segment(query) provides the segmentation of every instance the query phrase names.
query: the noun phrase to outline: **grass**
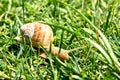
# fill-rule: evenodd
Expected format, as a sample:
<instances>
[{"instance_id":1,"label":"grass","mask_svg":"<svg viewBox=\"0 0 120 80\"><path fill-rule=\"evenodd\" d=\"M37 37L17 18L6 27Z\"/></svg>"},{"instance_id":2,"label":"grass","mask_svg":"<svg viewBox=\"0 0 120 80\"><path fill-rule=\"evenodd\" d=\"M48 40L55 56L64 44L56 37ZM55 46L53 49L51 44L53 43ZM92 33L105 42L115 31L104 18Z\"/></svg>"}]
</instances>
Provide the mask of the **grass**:
<instances>
[{"instance_id":1,"label":"grass","mask_svg":"<svg viewBox=\"0 0 120 80\"><path fill-rule=\"evenodd\" d=\"M62 0L25 0L0 0L0 79L16 80L20 79L27 80L79 80L120 80L120 46L120 9L120 1L118 0ZM50 52L47 52L48 56L49 56L47 60L40 57L36 50L31 46L24 43L18 43L13 39L20 34L19 29L21 25L29 22L33 22L35 21L42 21L52 27L54 34L54 45L69 50L74 48L81 47L81 49L77 51L70 53L70 59L66 61L60 61L57 57L51 56Z\"/></svg>"}]
</instances>

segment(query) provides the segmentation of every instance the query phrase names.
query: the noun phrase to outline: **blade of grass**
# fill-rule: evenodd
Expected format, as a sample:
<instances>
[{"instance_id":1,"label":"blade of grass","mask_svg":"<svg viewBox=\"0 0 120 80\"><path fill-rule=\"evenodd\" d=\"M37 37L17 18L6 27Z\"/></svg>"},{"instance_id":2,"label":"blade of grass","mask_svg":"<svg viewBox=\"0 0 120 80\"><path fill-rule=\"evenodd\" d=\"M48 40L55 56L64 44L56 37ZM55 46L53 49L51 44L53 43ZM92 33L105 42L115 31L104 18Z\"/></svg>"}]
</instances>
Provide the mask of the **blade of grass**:
<instances>
[{"instance_id":1,"label":"blade of grass","mask_svg":"<svg viewBox=\"0 0 120 80\"><path fill-rule=\"evenodd\" d=\"M92 44L101 52L104 57L104 59L105 57L107 61L111 64L112 64L112 62L109 56L101 46L95 42L90 39L86 38L86 40L87 40Z\"/></svg>"},{"instance_id":2,"label":"blade of grass","mask_svg":"<svg viewBox=\"0 0 120 80\"><path fill-rule=\"evenodd\" d=\"M60 52L62 47L63 37L64 31L62 29L61 37L59 45L59 50L58 55Z\"/></svg>"},{"instance_id":3,"label":"blade of grass","mask_svg":"<svg viewBox=\"0 0 120 80\"><path fill-rule=\"evenodd\" d=\"M0 77L2 77L4 79L5 78L6 79L10 79L10 77L4 73L5 72L0 71ZM2 78L0 78L0 79L1 79Z\"/></svg>"},{"instance_id":4,"label":"blade of grass","mask_svg":"<svg viewBox=\"0 0 120 80\"><path fill-rule=\"evenodd\" d=\"M23 52L24 49L21 43L20 45L20 49L17 55L17 59L21 57L20 56Z\"/></svg>"},{"instance_id":5,"label":"blade of grass","mask_svg":"<svg viewBox=\"0 0 120 80\"><path fill-rule=\"evenodd\" d=\"M26 0L22 0L22 11L23 15L22 13L23 24L25 22L24 13L24 1Z\"/></svg>"}]
</instances>

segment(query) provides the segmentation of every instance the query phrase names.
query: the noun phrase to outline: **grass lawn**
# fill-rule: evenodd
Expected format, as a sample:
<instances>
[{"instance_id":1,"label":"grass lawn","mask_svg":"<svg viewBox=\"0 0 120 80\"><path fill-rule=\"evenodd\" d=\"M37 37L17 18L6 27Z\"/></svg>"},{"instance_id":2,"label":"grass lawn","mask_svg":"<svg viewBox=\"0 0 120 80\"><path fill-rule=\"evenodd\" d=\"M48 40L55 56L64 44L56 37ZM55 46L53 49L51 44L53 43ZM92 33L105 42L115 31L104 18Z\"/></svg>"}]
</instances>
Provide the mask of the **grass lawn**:
<instances>
[{"instance_id":1,"label":"grass lawn","mask_svg":"<svg viewBox=\"0 0 120 80\"><path fill-rule=\"evenodd\" d=\"M0 79L11 80L11 79L16 80L120 80L120 0L0 0ZM14 40L15 37L20 35L20 31L19 28L24 24L29 22L33 22L36 21L42 21L47 24L50 25L53 30L54 34L54 39L53 44L61 48L69 50L80 47L82 49L69 53L70 59L65 61L61 61L56 56L50 56L51 52L45 53L48 54L48 59L41 58L38 53L31 45L24 43L20 43Z\"/></svg>"}]
</instances>

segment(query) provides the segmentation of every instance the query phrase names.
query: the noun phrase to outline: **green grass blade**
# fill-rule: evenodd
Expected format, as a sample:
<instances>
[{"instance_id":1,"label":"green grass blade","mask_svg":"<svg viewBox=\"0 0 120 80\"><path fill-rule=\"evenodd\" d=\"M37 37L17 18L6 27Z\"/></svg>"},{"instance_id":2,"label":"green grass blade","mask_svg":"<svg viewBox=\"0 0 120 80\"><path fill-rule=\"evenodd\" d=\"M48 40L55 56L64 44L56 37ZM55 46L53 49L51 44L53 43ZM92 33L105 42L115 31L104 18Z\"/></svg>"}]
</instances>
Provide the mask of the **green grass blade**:
<instances>
[{"instance_id":1,"label":"green grass blade","mask_svg":"<svg viewBox=\"0 0 120 80\"><path fill-rule=\"evenodd\" d=\"M105 57L107 61L111 64L112 64L112 62L109 56L103 48L98 44L90 39L87 38L86 40L87 40L92 44L96 47L94 48L96 48L101 52L104 57L104 59Z\"/></svg>"}]
</instances>

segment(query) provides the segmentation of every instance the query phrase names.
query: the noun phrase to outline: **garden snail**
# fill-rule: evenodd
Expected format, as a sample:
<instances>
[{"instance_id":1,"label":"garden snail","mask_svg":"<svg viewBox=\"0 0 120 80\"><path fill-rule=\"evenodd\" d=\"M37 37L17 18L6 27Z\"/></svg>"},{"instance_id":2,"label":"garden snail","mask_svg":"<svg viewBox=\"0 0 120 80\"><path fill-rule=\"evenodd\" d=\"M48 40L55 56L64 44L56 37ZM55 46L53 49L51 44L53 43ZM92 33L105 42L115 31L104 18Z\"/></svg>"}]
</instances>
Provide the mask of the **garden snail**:
<instances>
[{"instance_id":1,"label":"garden snail","mask_svg":"<svg viewBox=\"0 0 120 80\"><path fill-rule=\"evenodd\" d=\"M42 23L43 22L32 22L34 23L30 23L24 24L20 29L20 33L21 31L22 37L26 38L24 39L29 39L27 38L31 39L31 40L33 47L38 47L40 43L43 47L45 47L47 51L49 51L50 45L53 40L53 32L50 26L47 25ZM51 50L52 55L58 55L58 56L60 60L65 60L69 59L69 57L68 53L72 51L73 50L67 50L61 49L60 54L59 52L59 56L58 54L59 50L59 47L54 47L56 46L52 45ZM21 41L21 39L17 37L15 38L17 41Z\"/></svg>"}]
</instances>

